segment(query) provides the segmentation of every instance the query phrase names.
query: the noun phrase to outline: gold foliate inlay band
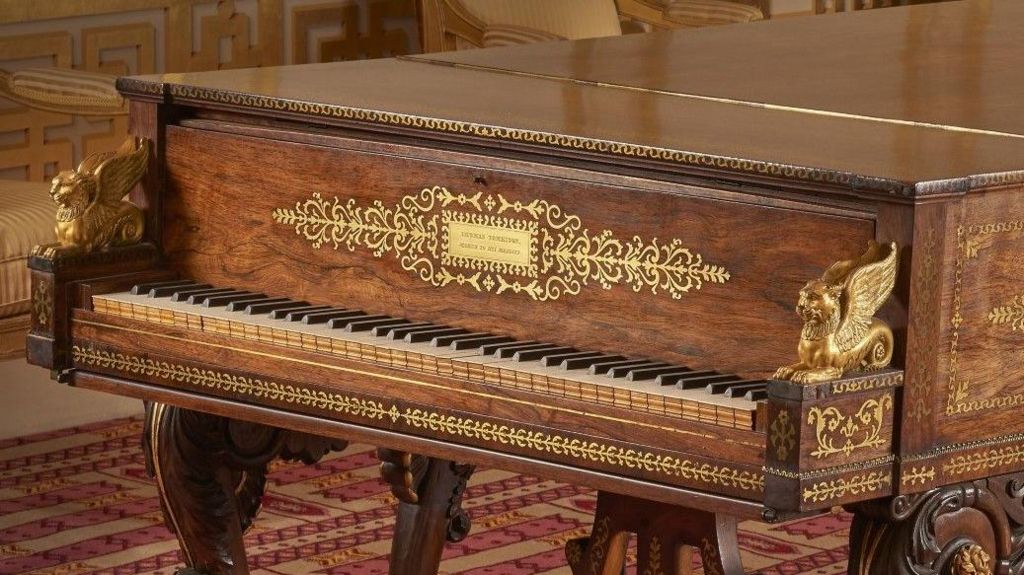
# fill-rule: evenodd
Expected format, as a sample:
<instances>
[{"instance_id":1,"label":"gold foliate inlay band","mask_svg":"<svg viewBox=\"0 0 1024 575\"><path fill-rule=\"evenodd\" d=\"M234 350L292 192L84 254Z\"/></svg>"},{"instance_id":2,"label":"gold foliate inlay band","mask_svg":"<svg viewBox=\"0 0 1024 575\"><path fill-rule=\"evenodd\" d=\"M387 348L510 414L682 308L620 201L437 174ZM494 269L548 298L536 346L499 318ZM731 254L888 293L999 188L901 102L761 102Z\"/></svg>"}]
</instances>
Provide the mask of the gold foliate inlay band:
<instances>
[{"instance_id":1,"label":"gold foliate inlay band","mask_svg":"<svg viewBox=\"0 0 1024 575\"><path fill-rule=\"evenodd\" d=\"M537 198L529 203L513 202L500 195L455 195L442 186L435 186L407 196L391 208L376 200L369 206L358 206L354 199L324 199L318 192L292 209L278 208L272 212L273 221L290 226L317 249L324 246L368 249L377 259L393 253L404 269L435 286L466 285L479 292L524 294L535 300L544 301L577 294L592 281L609 290L613 284L624 284L636 291L665 292L678 299L691 290L700 290L705 283L725 284L731 275L724 267L705 263L702 255L691 250L678 239L643 241L639 236L623 241L608 230L592 234L576 215L567 214L558 206Z\"/></svg>"},{"instance_id":2,"label":"gold foliate inlay band","mask_svg":"<svg viewBox=\"0 0 1024 575\"><path fill-rule=\"evenodd\" d=\"M892 481L891 474L888 470L856 475L849 478L841 478L817 483L804 490L802 498L805 502L822 503L839 499L848 495L854 496L873 493L891 485Z\"/></svg>"},{"instance_id":3,"label":"gold foliate inlay band","mask_svg":"<svg viewBox=\"0 0 1024 575\"><path fill-rule=\"evenodd\" d=\"M1017 295L1005 305L994 307L990 312L988 318L993 325L1009 325L1012 331L1024 331L1024 295Z\"/></svg>"},{"instance_id":4,"label":"gold foliate inlay band","mask_svg":"<svg viewBox=\"0 0 1024 575\"><path fill-rule=\"evenodd\" d=\"M806 425L815 427L817 446L815 451L811 452L812 456L819 459L838 454L850 455L853 451L885 445L889 440L881 434L886 410L892 411L893 401L891 395L885 394L878 398L865 401L855 414L847 415L834 406L826 408L812 407L808 412Z\"/></svg>"},{"instance_id":5,"label":"gold foliate inlay band","mask_svg":"<svg viewBox=\"0 0 1024 575\"><path fill-rule=\"evenodd\" d=\"M446 415L418 408L400 408L396 405L329 392L312 390L304 387L140 357L124 353L115 353L86 346L73 345L73 360L79 364L150 376L203 388L300 406L315 408L370 421L389 421L454 437L473 439L505 446L513 446L534 451L629 469L658 473L665 476L689 481L710 483L757 493L764 492L764 475L760 474L632 449L464 417Z\"/></svg>"}]
</instances>

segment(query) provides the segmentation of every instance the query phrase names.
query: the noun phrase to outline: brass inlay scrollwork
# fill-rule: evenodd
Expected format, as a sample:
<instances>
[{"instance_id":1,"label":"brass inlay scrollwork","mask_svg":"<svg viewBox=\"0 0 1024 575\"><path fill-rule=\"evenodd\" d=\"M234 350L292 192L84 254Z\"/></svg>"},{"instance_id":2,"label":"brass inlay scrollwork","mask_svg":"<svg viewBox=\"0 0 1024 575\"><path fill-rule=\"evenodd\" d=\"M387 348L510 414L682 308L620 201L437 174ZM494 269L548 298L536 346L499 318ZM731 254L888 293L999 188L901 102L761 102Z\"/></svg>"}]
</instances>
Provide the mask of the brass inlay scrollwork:
<instances>
[{"instance_id":1,"label":"brass inlay scrollwork","mask_svg":"<svg viewBox=\"0 0 1024 575\"><path fill-rule=\"evenodd\" d=\"M954 268L954 283L952 309L950 320L951 332L949 346L949 351L946 414L953 415L988 409L1015 407L1024 404L1024 393L1020 393L970 400L970 379L960 373L960 360L961 352L959 342L964 319L962 314L964 298L964 280L967 273L967 262L979 258L982 249L989 247L995 236L1010 233L1019 233L1024 231L1024 220L1012 220L957 227L957 247ZM1007 316L993 309L989 315L989 321L997 325L1009 322L1014 327L1014 314L1011 309Z\"/></svg>"},{"instance_id":2,"label":"brass inlay scrollwork","mask_svg":"<svg viewBox=\"0 0 1024 575\"><path fill-rule=\"evenodd\" d=\"M149 141L143 138L129 138L117 151L90 155L74 170L63 171L53 178L50 195L58 207L56 231L60 251L91 252L113 245L127 245L139 242L143 234L144 220L140 208L122 199L146 172L149 158Z\"/></svg>"},{"instance_id":3,"label":"brass inlay scrollwork","mask_svg":"<svg viewBox=\"0 0 1024 575\"><path fill-rule=\"evenodd\" d=\"M836 454L848 455L855 450L885 445L888 439L881 435L886 410L891 410L893 406L891 395L885 394L876 399L870 399L864 402L855 414L848 416L834 406L823 409L819 407L813 407L808 411L807 424L814 427L818 448L810 454L819 459Z\"/></svg>"},{"instance_id":4,"label":"brass inlay scrollwork","mask_svg":"<svg viewBox=\"0 0 1024 575\"><path fill-rule=\"evenodd\" d=\"M289 225L315 248L368 249L377 259L391 253L404 269L435 286L466 285L477 291L496 293L521 293L541 302L579 293L591 281L608 290L615 284L626 284L635 291L665 292L678 300L686 292L701 289L705 283L725 283L731 276L724 267L705 263L702 255L683 245L680 239L643 241L639 236L623 241L608 230L592 234L577 216L564 213L561 207L537 198L529 203L513 202L500 195L455 195L439 185L405 197L392 208L377 200L369 206L358 206L355 200L325 199L318 192L291 209L277 208L271 215L276 222Z\"/></svg>"},{"instance_id":5,"label":"brass inlay scrollwork","mask_svg":"<svg viewBox=\"0 0 1024 575\"><path fill-rule=\"evenodd\" d=\"M47 329L50 327L51 313L54 303L53 295L51 286L49 282L40 280L35 282L32 298L32 308L38 325Z\"/></svg>"},{"instance_id":6,"label":"brass inlay scrollwork","mask_svg":"<svg viewBox=\"0 0 1024 575\"><path fill-rule=\"evenodd\" d=\"M854 496L873 493L881 490L892 483L890 471L886 470L857 475L847 478L841 478L817 483L804 490L802 497L804 502L823 503L836 500L849 495Z\"/></svg>"},{"instance_id":7,"label":"brass inlay scrollwork","mask_svg":"<svg viewBox=\"0 0 1024 575\"><path fill-rule=\"evenodd\" d=\"M994 325L1004 325L1009 324L1012 331L1024 331L1024 295L1017 295L1006 305L996 307L991 310L988 317L989 321Z\"/></svg>"},{"instance_id":8,"label":"brass inlay scrollwork","mask_svg":"<svg viewBox=\"0 0 1024 575\"><path fill-rule=\"evenodd\" d=\"M400 423L412 428L428 430L455 438L460 437L503 446L513 446L541 453L566 456L580 460L628 469L645 471L694 482L710 483L756 493L764 492L764 475L760 474L632 449L511 426L473 418L453 416L416 408L399 408L397 404L353 397L339 393L312 390L299 385L286 384L126 354L94 349L90 346L73 345L72 350L75 363L153 377L213 390L323 410L371 421L387 421L393 424Z\"/></svg>"},{"instance_id":9,"label":"brass inlay scrollwork","mask_svg":"<svg viewBox=\"0 0 1024 575\"><path fill-rule=\"evenodd\" d=\"M804 383L813 383L837 379L848 371L881 369L888 366L892 356L894 343L892 331L886 323L873 316L888 298L894 286L898 267L898 250L895 242L882 246L872 241L864 254L858 258L835 263L826 270L820 279L810 281L800 292L796 312L805 321L798 347L799 362L777 369L774 378Z\"/></svg>"},{"instance_id":10,"label":"brass inlay scrollwork","mask_svg":"<svg viewBox=\"0 0 1024 575\"><path fill-rule=\"evenodd\" d=\"M943 474L950 476L957 476L966 473L975 473L981 471L985 471L1012 465L1016 465L1024 461L1024 445L1013 445L991 449L981 452L955 456L943 465Z\"/></svg>"},{"instance_id":11,"label":"brass inlay scrollwork","mask_svg":"<svg viewBox=\"0 0 1024 575\"><path fill-rule=\"evenodd\" d=\"M923 466L921 467L913 467L901 474L901 485L907 486L924 485L936 479L936 469L932 466Z\"/></svg>"},{"instance_id":12,"label":"brass inlay scrollwork","mask_svg":"<svg viewBox=\"0 0 1024 575\"><path fill-rule=\"evenodd\" d=\"M772 446L776 451L776 456L779 461L784 461L788 460L790 452L796 445L796 430L788 409L782 409L777 414L775 419L769 428L770 434L769 438Z\"/></svg>"}]
</instances>

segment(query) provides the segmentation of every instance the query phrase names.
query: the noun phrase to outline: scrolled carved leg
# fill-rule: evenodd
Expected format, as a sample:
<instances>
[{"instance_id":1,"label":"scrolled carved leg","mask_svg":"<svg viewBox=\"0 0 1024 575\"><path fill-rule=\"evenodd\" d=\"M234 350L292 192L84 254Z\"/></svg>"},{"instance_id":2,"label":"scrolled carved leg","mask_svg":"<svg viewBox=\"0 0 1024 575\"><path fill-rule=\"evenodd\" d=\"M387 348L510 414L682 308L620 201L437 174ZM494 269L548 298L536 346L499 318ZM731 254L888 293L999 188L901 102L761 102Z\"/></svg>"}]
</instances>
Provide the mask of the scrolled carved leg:
<instances>
[{"instance_id":1,"label":"scrolled carved leg","mask_svg":"<svg viewBox=\"0 0 1024 575\"><path fill-rule=\"evenodd\" d=\"M326 439L165 405L154 403L147 405L144 443L148 471L156 480L166 524L177 535L187 567L179 575L234 575L248 573L242 536L257 514L264 489L266 464L277 456L313 462L329 450L344 448L346 442Z\"/></svg>"},{"instance_id":2,"label":"scrolled carved leg","mask_svg":"<svg viewBox=\"0 0 1024 575\"><path fill-rule=\"evenodd\" d=\"M860 505L854 508L854 521L851 531L851 554L849 569L850 575L976 575L980 574L1019 575L1024 567L1024 475L996 477L943 487L920 494L896 497L885 502Z\"/></svg>"},{"instance_id":3,"label":"scrolled carved leg","mask_svg":"<svg viewBox=\"0 0 1024 575\"><path fill-rule=\"evenodd\" d=\"M381 476L391 487L392 492L399 501L395 531L390 560L390 575L434 575L437 571L445 541L461 541L467 536L471 526L469 517L461 507L462 497L474 467L389 449L380 448L377 453L381 463Z\"/></svg>"},{"instance_id":4,"label":"scrolled carved leg","mask_svg":"<svg viewBox=\"0 0 1024 575\"><path fill-rule=\"evenodd\" d=\"M743 570L739 555L734 518L694 509L682 508L610 493L599 492L592 536L569 541L566 546L566 555L573 575L617 575L623 572L629 535L634 532L637 537L637 573L644 575L683 575L691 573L693 549L699 549L705 575L743 575Z\"/></svg>"}]
</instances>

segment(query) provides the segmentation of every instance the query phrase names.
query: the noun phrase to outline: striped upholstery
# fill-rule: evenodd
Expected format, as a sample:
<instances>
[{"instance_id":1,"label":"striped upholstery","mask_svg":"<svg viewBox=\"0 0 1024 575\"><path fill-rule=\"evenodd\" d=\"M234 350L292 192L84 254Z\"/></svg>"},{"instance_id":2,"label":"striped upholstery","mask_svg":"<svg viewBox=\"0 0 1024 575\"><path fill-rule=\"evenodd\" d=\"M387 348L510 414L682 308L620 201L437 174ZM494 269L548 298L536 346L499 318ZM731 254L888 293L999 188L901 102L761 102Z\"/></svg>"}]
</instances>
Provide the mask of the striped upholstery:
<instances>
[{"instance_id":1,"label":"striped upholstery","mask_svg":"<svg viewBox=\"0 0 1024 575\"><path fill-rule=\"evenodd\" d=\"M0 95L30 107L59 113L108 116L126 114L127 106L115 87L116 77L111 75L56 68L31 68L9 73L0 70Z\"/></svg>"},{"instance_id":2,"label":"striped upholstery","mask_svg":"<svg viewBox=\"0 0 1024 575\"><path fill-rule=\"evenodd\" d=\"M698 27L758 21L764 19L764 14L755 6L724 0L669 0L665 3L664 14L665 18L686 27Z\"/></svg>"},{"instance_id":3,"label":"striped upholstery","mask_svg":"<svg viewBox=\"0 0 1024 575\"><path fill-rule=\"evenodd\" d=\"M54 225L56 208L49 195L49 184L43 183L0 180L0 318L12 316L27 312L30 307L30 286L27 259L32 247L37 244L51 243L55 241Z\"/></svg>"},{"instance_id":4,"label":"striped upholstery","mask_svg":"<svg viewBox=\"0 0 1024 575\"><path fill-rule=\"evenodd\" d=\"M498 25L490 25L485 28L482 38L482 47L493 47L535 43L556 40L565 40L566 38L562 36L522 26Z\"/></svg>"},{"instance_id":5,"label":"striped upholstery","mask_svg":"<svg viewBox=\"0 0 1024 575\"><path fill-rule=\"evenodd\" d=\"M521 27L563 38L572 39L621 35L618 15L614 1L607 0L459 0L463 7L481 21L489 28L495 25L508 28Z\"/></svg>"}]
</instances>

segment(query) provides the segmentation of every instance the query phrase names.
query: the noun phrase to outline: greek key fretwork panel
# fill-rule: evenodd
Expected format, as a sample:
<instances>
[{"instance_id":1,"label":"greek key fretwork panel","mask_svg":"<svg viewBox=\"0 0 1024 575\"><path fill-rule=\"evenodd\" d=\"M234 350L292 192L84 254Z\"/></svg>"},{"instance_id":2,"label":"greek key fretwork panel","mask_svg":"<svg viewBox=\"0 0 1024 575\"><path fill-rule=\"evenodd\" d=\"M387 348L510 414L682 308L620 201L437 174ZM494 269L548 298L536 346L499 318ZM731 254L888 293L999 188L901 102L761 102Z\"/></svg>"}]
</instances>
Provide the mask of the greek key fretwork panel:
<instances>
[{"instance_id":1,"label":"greek key fretwork panel","mask_svg":"<svg viewBox=\"0 0 1024 575\"><path fill-rule=\"evenodd\" d=\"M32 10L0 12L0 69L12 72L22 68L57 66L119 75L190 71L390 56L415 52L418 42L413 0L263 0L135 0L130 11L112 12L108 2L10 0L13 4L33 2ZM87 155L116 148L126 135L126 118L84 118L27 109L0 98L0 178L44 181L60 170L71 169ZM17 22L15 14L30 13L30 22Z\"/></svg>"}]
</instances>

